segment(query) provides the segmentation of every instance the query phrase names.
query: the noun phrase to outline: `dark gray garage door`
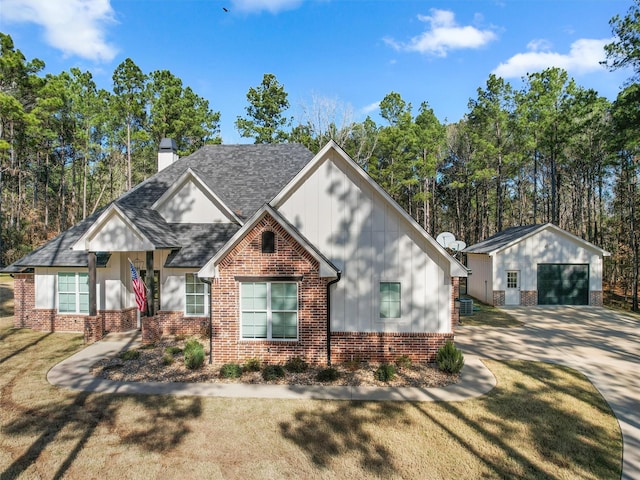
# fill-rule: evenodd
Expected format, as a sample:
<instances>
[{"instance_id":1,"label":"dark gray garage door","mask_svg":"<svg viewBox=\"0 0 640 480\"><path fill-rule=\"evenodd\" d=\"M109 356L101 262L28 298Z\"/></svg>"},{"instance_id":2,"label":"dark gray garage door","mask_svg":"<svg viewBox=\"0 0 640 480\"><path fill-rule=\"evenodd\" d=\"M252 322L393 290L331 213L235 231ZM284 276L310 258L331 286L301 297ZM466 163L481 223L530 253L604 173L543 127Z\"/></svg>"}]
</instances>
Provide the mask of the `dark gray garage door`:
<instances>
[{"instance_id":1,"label":"dark gray garage door","mask_svg":"<svg viewBox=\"0 0 640 480\"><path fill-rule=\"evenodd\" d=\"M537 273L538 299L538 304L543 305L589 305L589 266L586 264L538 264Z\"/></svg>"}]
</instances>

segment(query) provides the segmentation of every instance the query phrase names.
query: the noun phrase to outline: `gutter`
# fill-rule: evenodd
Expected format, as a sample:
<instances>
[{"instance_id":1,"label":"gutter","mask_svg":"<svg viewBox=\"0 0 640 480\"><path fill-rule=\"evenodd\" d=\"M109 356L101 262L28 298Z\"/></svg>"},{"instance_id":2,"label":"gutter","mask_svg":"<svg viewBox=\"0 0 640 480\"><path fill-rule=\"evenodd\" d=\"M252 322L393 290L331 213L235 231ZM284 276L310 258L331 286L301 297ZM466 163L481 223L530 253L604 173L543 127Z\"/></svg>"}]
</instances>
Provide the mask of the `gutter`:
<instances>
[{"instance_id":1,"label":"gutter","mask_svg":"<svg viewBox=\"0 0 640 480\"><path fill-rule=\"evenodd\" d=\"M326 290L327 303L326 322L327 363L327 367L331 367L331 298L330 287L334 284L338 283L341 279L342 271L338 270L337 272L337 278L327 283Z\"/></svg>"}]
</instances>

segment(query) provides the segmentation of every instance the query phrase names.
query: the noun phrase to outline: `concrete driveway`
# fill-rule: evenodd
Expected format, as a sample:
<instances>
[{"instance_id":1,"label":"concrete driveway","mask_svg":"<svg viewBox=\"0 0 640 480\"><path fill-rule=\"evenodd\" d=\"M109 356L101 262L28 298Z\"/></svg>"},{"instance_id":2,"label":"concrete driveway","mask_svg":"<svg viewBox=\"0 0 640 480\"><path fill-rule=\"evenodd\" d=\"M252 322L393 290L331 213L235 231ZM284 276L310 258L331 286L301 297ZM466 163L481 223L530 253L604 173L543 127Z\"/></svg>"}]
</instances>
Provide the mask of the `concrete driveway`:
<instances>
[{"instance_id":1,"label":"concrete driveway","mask_svg":"<svg viewBox=\"0 0 640 480\"><path fill-rule=\"evenodd\" d=\"M519 320L525 323L525 327L507 328L497 328L462 326L456 331L456 343L464 352L486 358L537 360L562 364L575 369L586 375L602 394L611 407L619 421L623 437L623 479L640 479L640 318L600 307L508 307L507 310Z\"/></svg>"}]
</instances>

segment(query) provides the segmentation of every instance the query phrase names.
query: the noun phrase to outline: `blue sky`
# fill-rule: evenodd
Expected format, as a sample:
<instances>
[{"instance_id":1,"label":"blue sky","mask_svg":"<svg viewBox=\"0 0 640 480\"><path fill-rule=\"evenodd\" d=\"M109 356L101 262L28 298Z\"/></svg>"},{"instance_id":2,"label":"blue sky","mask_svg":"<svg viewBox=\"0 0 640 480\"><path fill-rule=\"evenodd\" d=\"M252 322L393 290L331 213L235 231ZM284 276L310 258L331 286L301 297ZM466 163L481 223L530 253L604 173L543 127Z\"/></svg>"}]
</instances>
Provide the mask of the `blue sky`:
<instances>
[{"instance_id":1,"label":"blue sky","mask_svg":"<svg viewBox=\"0 0 640 480\"><path fill-rule=\"evenodd\" d=\"M388 92L395 91L416 108L426 100L442 122L457 122L467 111L467 103L493 72L519 87L524 74L553 66L565 68L581 87L592 88L613 101L630 72L609 72L598 63L605 57L601 46L611 41L610 17L627 13L631 0L451 0L447 1L279 0L0 0L0 31L10 34L27 59L40 58L46 62L46 72L57 73L75 66L92 73L98 86L111 90L111 75L118 64L129 56L145 73L166 68L210 102L211 109L221 112L221 131L224 144L243 142L233 125L236 118L245 114L247 89L260 84L264 73L273 73L288 93L291 106L290 115L301 121L320 104L335 109L336 122L363 120L368 115L381 124L376 105Z\"/></svg>"}]
</instances>

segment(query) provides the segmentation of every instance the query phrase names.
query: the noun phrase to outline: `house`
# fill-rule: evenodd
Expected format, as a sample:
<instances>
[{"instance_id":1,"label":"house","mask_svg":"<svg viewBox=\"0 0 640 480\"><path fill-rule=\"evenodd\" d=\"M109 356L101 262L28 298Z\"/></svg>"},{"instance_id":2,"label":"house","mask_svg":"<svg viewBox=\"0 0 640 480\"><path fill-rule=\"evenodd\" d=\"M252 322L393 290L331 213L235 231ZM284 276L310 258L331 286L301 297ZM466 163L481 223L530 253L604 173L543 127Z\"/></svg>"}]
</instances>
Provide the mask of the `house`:
<instances>
[{"instance_id":1,"label":"house","mask_svg":"<svg viewBox=\"0 0 640 480\"><path fill-rule=\"evenodd\" d=\"M101 210L5 269L15 276L15 326L48 331L83 331L88 342L98 340L107 332L141 328L144 342L152 342L165 335L210 333L213 361L221 363L256 357L273 363L298 355L315 364L353 359L383 361L405 354L415 360L433 361L438 348L455 335L459 278L467 276L467 269L453 258L400 207L333 141L315 155L301 145L209 145L179 160L172 141L164 139L160 146L157 173ZM130 261L146 282L148 303L146 314L139 318L132 286Z\"/></svg>"},{"instance_id":2,"label":"house","mask_svg":"<svg viewBox=\"0 0 640 480\"><path fill-rule=\"evenodd\" d=\"M602 305L603 300L602 285L603 257L611 255L602 249L552 224L548 223L509 228L465 249L468 267L473 273L467 280L467 293L481 301L498 306L505 305Z\"/></svg>"}]
</instances>

